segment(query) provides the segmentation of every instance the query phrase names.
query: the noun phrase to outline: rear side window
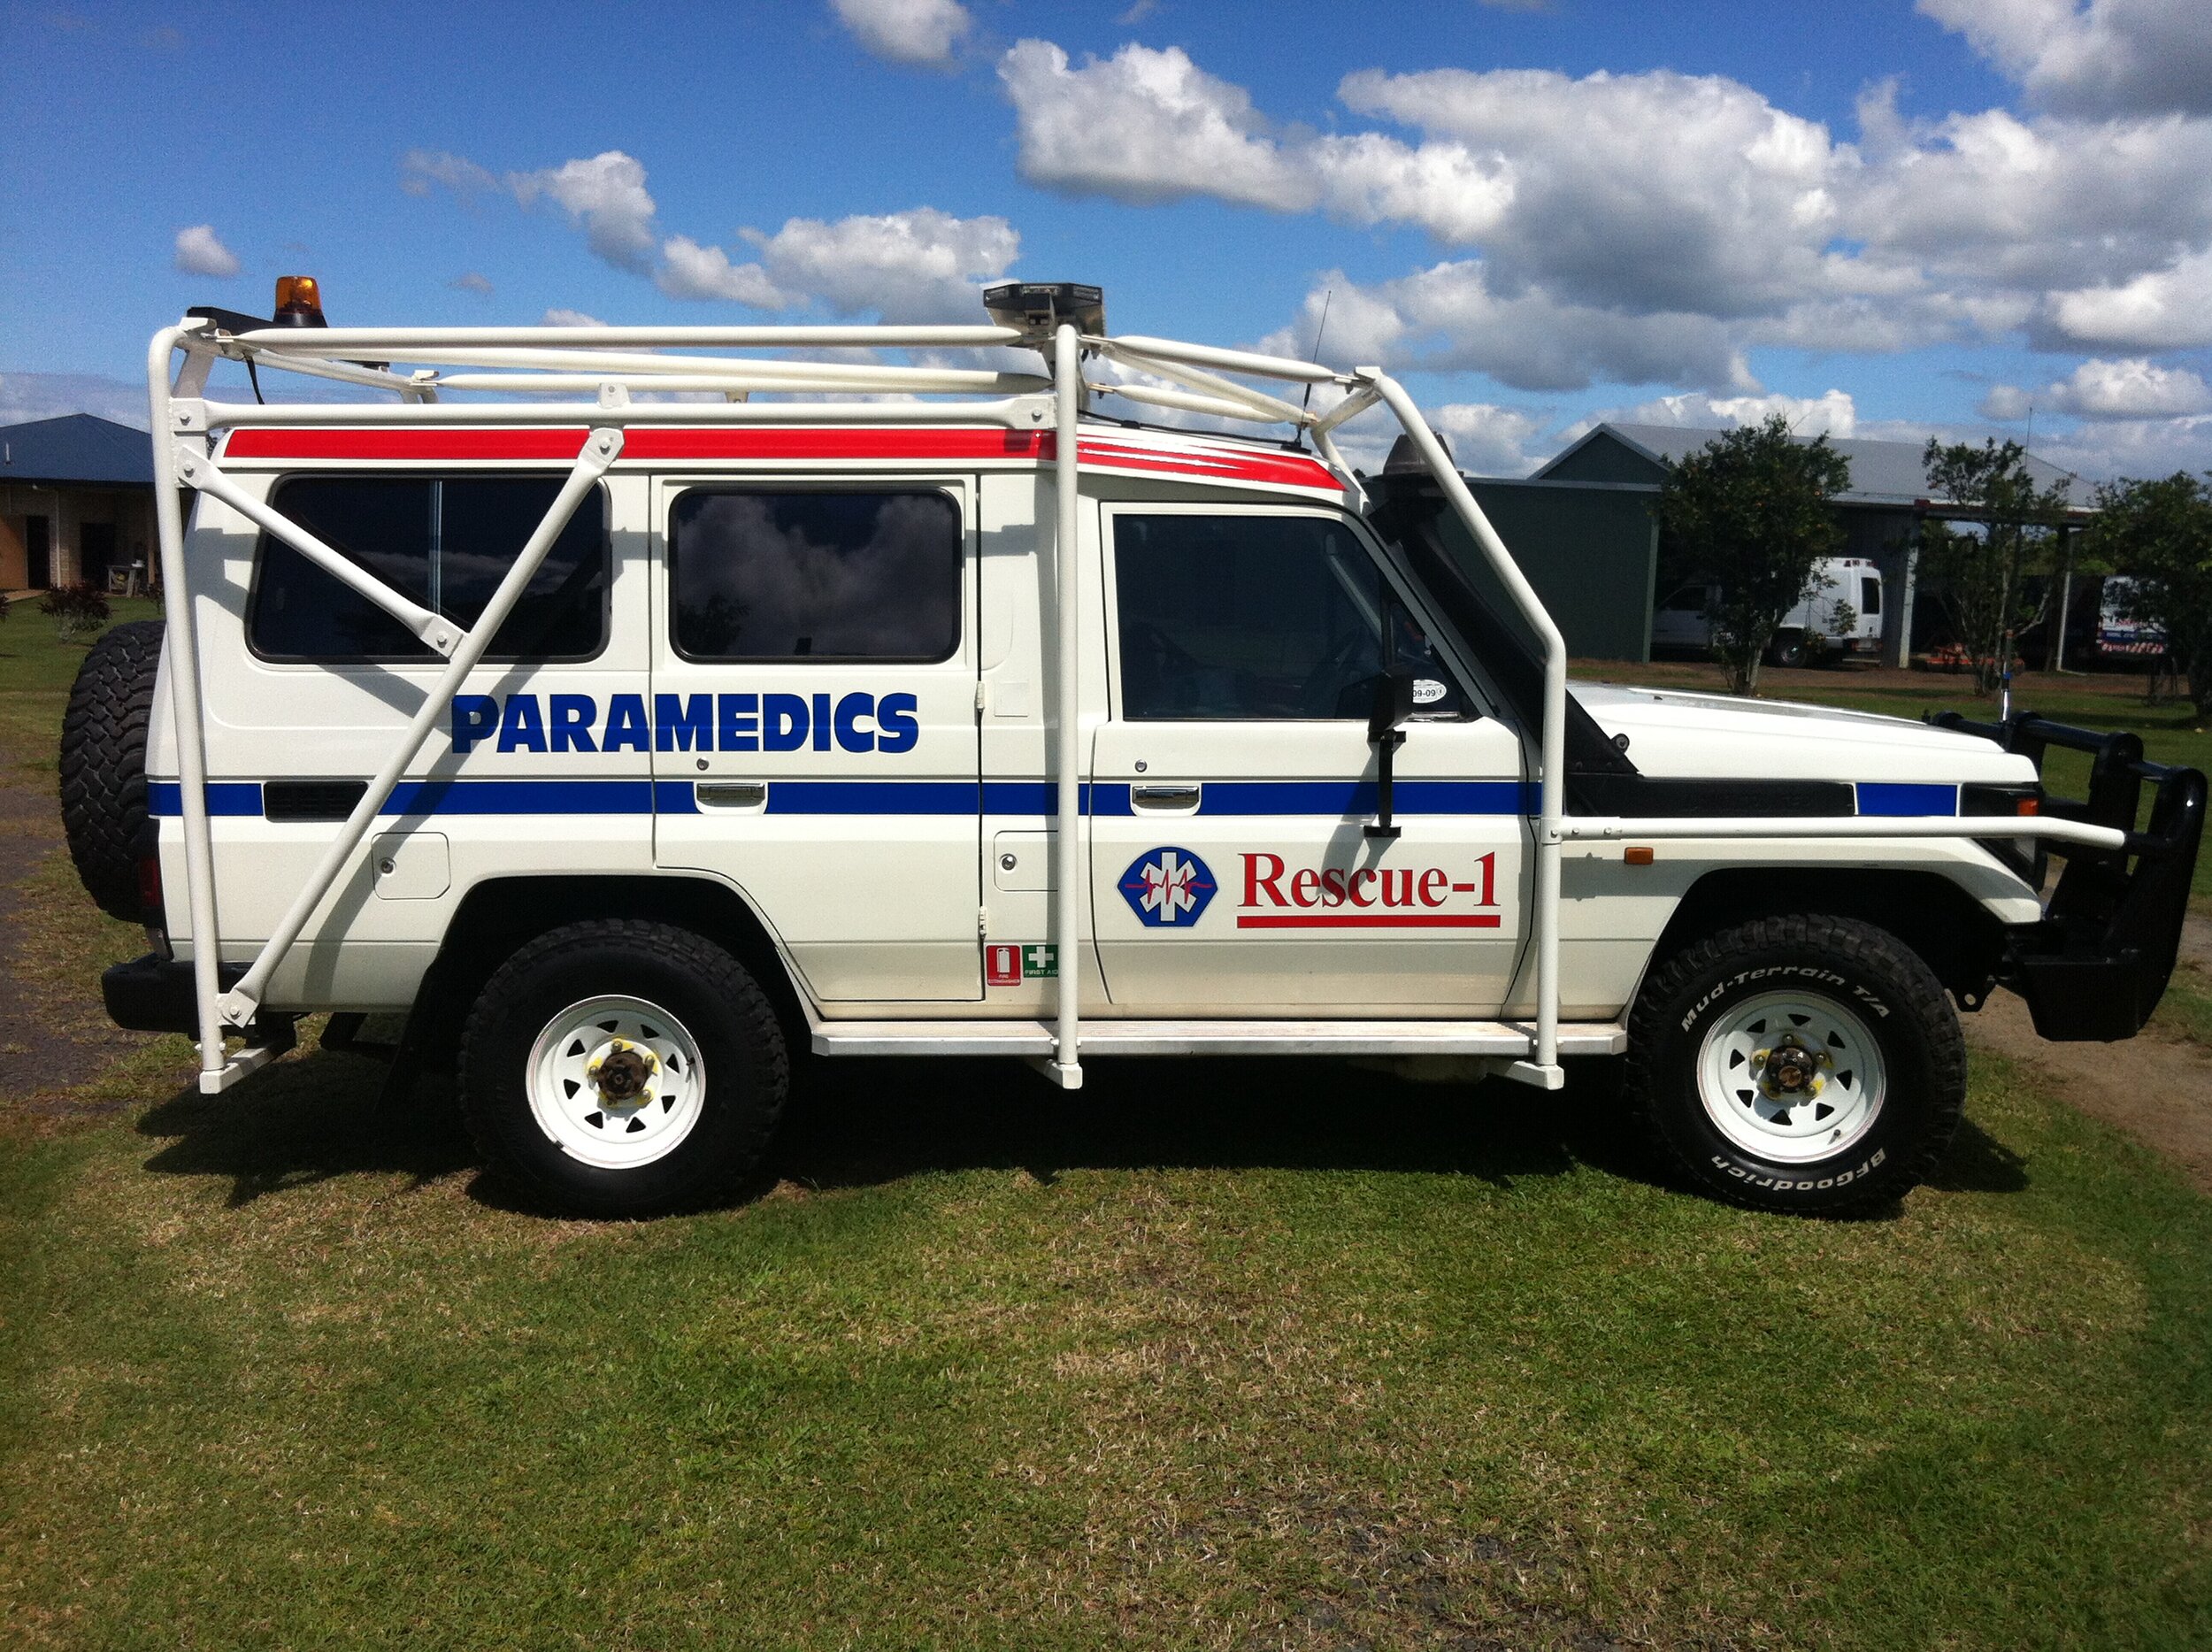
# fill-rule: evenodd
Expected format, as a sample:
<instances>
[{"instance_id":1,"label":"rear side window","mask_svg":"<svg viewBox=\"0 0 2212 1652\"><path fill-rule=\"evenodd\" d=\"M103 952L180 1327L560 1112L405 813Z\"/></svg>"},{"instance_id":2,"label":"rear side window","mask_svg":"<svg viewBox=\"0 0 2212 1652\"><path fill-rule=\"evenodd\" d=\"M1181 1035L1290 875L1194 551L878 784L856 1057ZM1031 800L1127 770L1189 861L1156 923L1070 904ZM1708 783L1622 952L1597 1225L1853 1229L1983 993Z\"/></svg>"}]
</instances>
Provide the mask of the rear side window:
<instances>
[{"instance_id":1,"label":"rear side window","mask_svg":"<svg viewBox=\"0 0 2212 1652\"><path fill-rule=\"evenodd\" d=\"M1863 576L1861 580L1862 595L1861 612L1867 617L1880 616L1882 586L1878 578Z\"/></svg>"},{"instance_id":2,"label":"rear side window","mask_svg":"<svg viewBox=\"0 0 2212 1652\"><path fill-rule=\"evenodd\" d=\"M558 493L565 478L348 476L288 479L275 490L273 507L411 599L463 625L472 626ZM274 537L262 535L247 629L255 653L274 660L411 662L440 658L396 620ZM586 496L493 642L488 658L580 659L597 654L605 642L610 557L605 496L596 489Z\"/></svg>"},{"instance_id":3,"label":"rear side window","mask_svg":"<svg viewBox=\"0 0 2212 1652\"><path fill-rule=\"evenodd\" d=\"M959 507L947 494L932 490L777 492L694 488L674 501L669 531L675 647L686 657L710 661L785 663L815 661L937 662L949 657L958 646L961 605L962 525Z\"/></svg>"}]
</instances>

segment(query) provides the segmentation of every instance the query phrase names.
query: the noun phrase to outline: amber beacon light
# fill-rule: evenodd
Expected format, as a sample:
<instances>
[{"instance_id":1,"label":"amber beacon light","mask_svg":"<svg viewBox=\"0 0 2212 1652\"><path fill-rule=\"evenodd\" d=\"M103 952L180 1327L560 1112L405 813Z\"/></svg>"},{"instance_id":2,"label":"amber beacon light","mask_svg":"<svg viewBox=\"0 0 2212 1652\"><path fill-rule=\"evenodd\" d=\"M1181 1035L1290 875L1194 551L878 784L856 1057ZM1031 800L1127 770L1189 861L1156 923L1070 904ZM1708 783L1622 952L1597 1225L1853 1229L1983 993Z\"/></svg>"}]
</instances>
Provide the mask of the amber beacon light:
<instances>
[{"instance_id":1,"label":"amber beacon light","mask_svg":"<svg viewBox=\"0 0 2212 1652\"><path fill-rule=\"evenodd\" d=\"M285 275L277 277L274 294L273 319L278 325L321 327L327 325L320 304L319 284L315 277L303 275Z\"/></svg>"}]
</instances>

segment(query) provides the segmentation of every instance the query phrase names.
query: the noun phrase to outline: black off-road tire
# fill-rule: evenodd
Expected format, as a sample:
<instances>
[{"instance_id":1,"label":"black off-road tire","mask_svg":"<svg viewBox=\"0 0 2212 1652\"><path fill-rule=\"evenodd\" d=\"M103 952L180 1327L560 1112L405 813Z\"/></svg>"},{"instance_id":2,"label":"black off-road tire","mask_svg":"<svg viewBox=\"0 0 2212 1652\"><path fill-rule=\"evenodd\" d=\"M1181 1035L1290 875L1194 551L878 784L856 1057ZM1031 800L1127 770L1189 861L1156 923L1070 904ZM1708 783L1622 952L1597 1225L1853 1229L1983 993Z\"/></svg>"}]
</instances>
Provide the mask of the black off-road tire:
<instances>
[{"instance_id":1,"label":"black off-road tire","mask_svg":"<svg viewBox=\"0 0 2212 1652\"><path fill-rule=\"evenodd\" d=\"M1659 1156L1700 1188L1754 1208L1793 1214L1840 1216L1893 1201L1926 1178L1943 1156L1962 1118L1967 1059L1957 1016L1944 989L1923 961L1893 935L1863 921L1821 914L1759 918L1697 941L1655 965L1640 993L1630 1017L1626 1096ZM1783 990L1818 995L1849 1010L1877 1043L1888 1072L1881 1107L1863 1133L1829 1157L1791 1163L1757 1156L1723 1133L1700 1092L1700 1052L1714 1023L1748 999Z\"/></svg>"},{"instance_id":2,"label":"black off-road tire","mask_svg":"<svg viewBox=\"0 0 2212 1652\"><path fill-rule=\"evenodd\" d=\"M1806 635L1802 633L1786 632L1777 635L1767 649L1768 663L1779 668L1798 668L1809 664L1809 648Z\"/></svg>"},{"instance_id":3,"label":"black off-road tire","mask_svg":"<svg viewBox=\"0 0 2212 1652\"><path fill-rule=\"evenodd\" d=\"M147 744L165 629L162 620L148 619L114 626L94 642L77 674L65 714L59 758L59 798L67 845L82 885L103 911L119 919L134 923L142 918L136 861L151 845L146 771Z\"/></svg>"},{"instance_id":4,"label":"black off-road tire","mask_svg":"<svg viewBox=\"0 0 2212 1652\"><path fill-rule=\"evenodd\" d=\"M472 1010L461 1042L458 1079L464 1111L473 1139L488 1164L565 1213L599 1218L637 1218L697 1206L730 1189L760 1158L773 1133L787 1095L789 1070L786 1043L772 1002L749 972L723 948L689 930L641 919L612 919L565 925L524 945L490 976ZM528 1093L530 1055L541 1033L567 1007L610 993L635 996L662 1006L684 1024L700 1047L707 1083L698 1122L667 1156L634 1168L610 1169L587 1164L563 1149L534 1118Z\"/></svg>"}]
</instances>

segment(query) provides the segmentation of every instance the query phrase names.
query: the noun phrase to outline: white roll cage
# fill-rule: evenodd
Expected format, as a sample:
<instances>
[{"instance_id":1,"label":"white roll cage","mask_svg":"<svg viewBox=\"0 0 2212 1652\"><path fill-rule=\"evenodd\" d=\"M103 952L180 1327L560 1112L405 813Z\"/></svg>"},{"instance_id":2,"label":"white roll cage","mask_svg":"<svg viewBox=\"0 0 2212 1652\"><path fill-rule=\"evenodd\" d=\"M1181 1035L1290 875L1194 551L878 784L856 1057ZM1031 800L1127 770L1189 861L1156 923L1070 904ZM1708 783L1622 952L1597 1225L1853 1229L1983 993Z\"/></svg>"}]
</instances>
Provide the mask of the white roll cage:
<instances>
[{"instance_id":1,"label":"white roll cage","mask_svg":"<svg viewBox=\"0 0 2212 1652\"><path fill-rule=\"evenodd\" d=\"M1333 442L1334 429L1379 403L1389 409L1544 651L1535 856L1536 1026L1508 1075L1548 1089L1560 1088L1558 907L1563 844L1591 838L1986 837L1996 823L1953 818L1633 819L1564 816L1563 761L1568 655L1563 636L1406 390L1376 366L1342 372L1290 359L1141 336L1091 336L1064 322L1047 334L995 326L881 327L264 327L236 334L198 318L157 333L147 357L156 474L218 499L396 619L446 662L441 676L291 905L237 983L222 990L199 665L178 487L157 486L156 501L187 875L186 934L191 942L202 1092L221 1092L273 1057L277 1043L227 1052L226 1035L252 1021L273 973L359 848L384 803L589 489L622 452L626 429L640 425L980 422L1056 430L1058 672L1055 817L1061 843L1079 841L1081 752L1078 682L1078 420L1090 396L1110 394L1144 405L1301 430L1356 502L1365 491ZM214 457L219 433L249 426L561 426L590 430L563 488L472 628L428 611L238 487ZM1050 1076L1064 1088L1079 1087L1081 880L1059 879L1050 923L1060 961ZM390 403L207 401L203 391L219 358L393 393ZM1009 348L1048 351L1049 375L971 368L666 353L681 350L902 350L933 353ZM2005 818L2001 834L2115 849L2127 841L2120 831L2055 818ZM1224 374L1339 390L1337 403L1317 413ZM1085 381L1085 357L1112 362L1165 384ZM530 396L584 393L592 400L440 403L442 391ZM755 394L974 399L753 401ZM721 400L633 401L633 393L700 392Z\"/></svg>"}]
</instances>

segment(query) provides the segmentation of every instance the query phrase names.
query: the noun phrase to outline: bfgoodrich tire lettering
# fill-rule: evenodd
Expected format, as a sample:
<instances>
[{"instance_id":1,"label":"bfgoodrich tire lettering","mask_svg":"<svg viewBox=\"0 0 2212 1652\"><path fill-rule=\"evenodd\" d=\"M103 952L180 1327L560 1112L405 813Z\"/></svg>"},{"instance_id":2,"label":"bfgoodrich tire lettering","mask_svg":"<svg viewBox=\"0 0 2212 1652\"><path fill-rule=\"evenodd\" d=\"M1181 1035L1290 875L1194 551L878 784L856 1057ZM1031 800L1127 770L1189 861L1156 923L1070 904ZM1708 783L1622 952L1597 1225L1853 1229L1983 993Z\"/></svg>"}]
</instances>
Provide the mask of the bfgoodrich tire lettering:
<instances>
[{"instance_id":1,"label":"bfgoodrich tire lettering","mask_svg":"<svg viewBox=\"0 0 2212 1652\"><path fill-rule=\"evenodd\" d=\"M1758 918L1696 941L1661 964L1646 982L1631 1015L1627 1095L1658 1152L1692 1182L1721 1195L1769 1210L1811 1214L1840 1214L1893 1200L1924 1179L1947 1148L1962 1116L1966 1056L1956 1017L1941 987L1923 962L1892 934L1860 920L1811 915ZM1732 1060L1735 1076L1721 1084L1715 1078Z\"/></svg>"},{"instance_id":2,"label":"bfgoodrich tire lettering","mask_svg":"<svg viewBox=\"0 0 2212 1652\"><path fill-rule=\"evenodd\" d=\"M461 1046L460 1087L470 1129L488 1162L565 1211L592 1217L638 1217L699 1203L726 1189L758 1160L780 1115L789 1081L786 1046L772 1004L750 974L724 949L691 931L641 920L616 919L564 926L524 946L491 976L472 1011ZM580 1010L603 1004L626 1092L589 1127L555 1116L543 1092L549 1082L557 1099L588 1080L583 1059L549 1063L549 1033L566 1039L595 1017L578 1018ZM645 1150L625 1154L614 1126L626 1119ZM591 1135L604 1126L611 1151L593 1151ZM653 1144L668 1106L664 1146ZM650 1100L650 1112L634 1117L641 1099Z\"/></svg>"}]
</instances>

